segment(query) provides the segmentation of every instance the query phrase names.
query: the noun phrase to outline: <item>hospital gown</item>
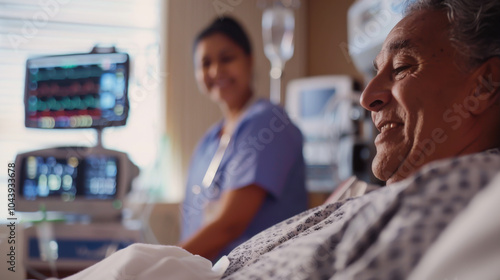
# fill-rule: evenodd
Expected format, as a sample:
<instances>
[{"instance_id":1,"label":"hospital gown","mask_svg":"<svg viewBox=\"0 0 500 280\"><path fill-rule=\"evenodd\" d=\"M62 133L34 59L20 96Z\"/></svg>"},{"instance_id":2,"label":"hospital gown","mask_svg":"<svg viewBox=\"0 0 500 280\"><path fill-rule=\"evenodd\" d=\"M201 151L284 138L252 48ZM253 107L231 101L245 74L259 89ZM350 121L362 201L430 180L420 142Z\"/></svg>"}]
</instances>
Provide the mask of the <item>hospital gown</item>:
<instances>
[{"instance_id":1,"label":"hospital gown","mask_svg":"<svg viewBox=\"0 0 500 280\"><path fill-rule=\"evenodd\" d=\"M467 206L469 201L500 171L500 153L497 148L480 153L430 163L405 180L377 190L357 198L320 206L295 216L262 232L233 250L229 255L230 265L222 279L382 279L406 279L428 249L447 225Z\"/></svg>"}]
</instances>

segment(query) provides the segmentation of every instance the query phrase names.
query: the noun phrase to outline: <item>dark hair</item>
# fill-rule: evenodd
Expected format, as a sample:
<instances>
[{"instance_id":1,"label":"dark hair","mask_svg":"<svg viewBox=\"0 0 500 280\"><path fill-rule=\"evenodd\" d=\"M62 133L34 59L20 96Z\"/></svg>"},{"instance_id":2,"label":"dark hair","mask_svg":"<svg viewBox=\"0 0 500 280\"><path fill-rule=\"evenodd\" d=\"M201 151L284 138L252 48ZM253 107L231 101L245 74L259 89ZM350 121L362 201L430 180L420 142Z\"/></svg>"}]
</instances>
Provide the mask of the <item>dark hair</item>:
<instances>
[{"instance_id":1,"label":"dark hair","mask_svg":"<svg viewBox=\"0 0 500 280\"><path fill-rule=\"evenodd\" d=\"M252 55L252 50L250 41L246 33L242 27L237 21L232 18L228 17L216 18L208 27L207 27L201 31L195 39L193 45L193 54L199 42L205 38L214 34L218 33L222 34L226 36L242 48L247 55Z\"/></svg>"},{"instance_id":2,"label":"dark hair","mask_svg":"<svg viewBox=\"0 0 500 280\"><path fill-rule=\"evenodd\" d=\"M496 56L500 56L500 1L496 0L413 0L407 8L406 14L410 14L416 11L425 10L434 10L446 12L450 25L450 39L457 49L468 61L470 66L477 66L491 57Z\"/></svg>"}]
</instances>

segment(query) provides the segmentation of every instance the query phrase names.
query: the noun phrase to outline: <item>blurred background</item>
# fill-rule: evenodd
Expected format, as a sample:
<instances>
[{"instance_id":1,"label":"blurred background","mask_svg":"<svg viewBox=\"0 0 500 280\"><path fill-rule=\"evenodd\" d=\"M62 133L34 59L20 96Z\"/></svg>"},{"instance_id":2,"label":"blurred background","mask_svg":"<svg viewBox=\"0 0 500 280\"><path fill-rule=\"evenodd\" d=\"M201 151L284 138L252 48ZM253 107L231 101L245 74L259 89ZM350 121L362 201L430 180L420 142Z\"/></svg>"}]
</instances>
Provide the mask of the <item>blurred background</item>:
<instances>
[{"instance_id":1,"label":"blurred background","mask_svg":"<svg viewBox=\"0 0 500 280\"><path fill-rule=\"evenodd\" d=\"M34 216L20 216L27 225L17 229L20 258L29 259L27 267L31 276L37 277L34 268L54 273L56 260L61 267L73 272L91 264L106 254L99 248L116 249L134 242L173 244L177 243L179 227L179 204L183 199L188 166L194 147L209 127L222 118L220 109L200 93L195 81L192 54L193 39L201 29L218 17L229 15L238 20L249 34L254 50L254 88L257 96L269 98L271 83L270 72L271 64L264 52L263 27L263 13L266 8L277 3L291 12L294 21L293 38L293 56L286 62L281 82L280 102L303 131L305 138L304 155L308 164L309 207L323 203L341 180L353 175L372 182L370 163L373 152L370 141L374 138L369 116L356 103L362 88L373 75L372 62L385 36L401 16L401 0L301 0L39 0L0 0L0 171L0 206L0 221L8 224L8 186L9 179L8 164L16 162L16 213L43 206L49 211L61 201L52 199L31 203L20 190L23 186L24 163L32 156L42 157L57 152L53 147L70 147L74 150L87 152L96 147L105 147L105 154L120 159L105 171L113 175L113 194L106 209L119 213L119 219L89 227L81 224L93 224L99 219L100 203L94 211L92 219L71 221L79 226L56 226L55 233L36 224L50 220L59 222L60 216L50 217L43 211ZM28 78L30 74L28 59L42 56L89 53L95 47L102 50L114 47L118 52L128 54L130 66L128 76L128 117L125 124L104 126L99 129L38 129L24 123L29 100L25 95L29 88ZM339 96L348 97L346 105L326 116L316 114L310 123L298 108L302 92L324 92L325 88L330 95L342 89ZM48 254L58 250L50 247L56 236L67 238L76 232L83 232L79 240L87 245L94 236L110 236L94 247L97 258L74 257L73 261L61 262L62 251L57 255ZM46 250L29 242L31 237L42 245L41 230L49 232ZM309 112L324 112L326 101L318 99ZM0 247L2 254L8 232L5 228L0 233ZM319 121L321 132L309 130L307 126ZM112 234L123 230L124 235L118 238ZM85 254L95 254L91 249L84 249ZM333 117L336 126L327 126ZM91 209L93 204L84 204L84 208ZM1 267L0 276L7 270ZM129 177L121 177L125 172Z\"/></svg>"},{"instance_id":2,"label":"blurred background","mask_svg":"<svg viewBox=\"0 0 500 280\"><path fill-rule=\"evenodd\" d=\"M0 90L0 161L4 166L13 161L17 153L37 149L61 145L91 146L95 144L95 130L38 130L25 128L23 96L26 58L43 55L88 52L96 45L113 46L130 55L131 67L129 91L130 114L126 127L111 127L103 131L103 141L106 147L127 152L131 158L141 169L140 188L149 188L159 192L159 201L181 201L188 163L195 144L210 125L221 118L220 110L205 98L201 97L194 79L191 53L192 41L197 32L216 17L225 13L239 19L250 35L255 49L255 82L256 94L269 97L269 73L270 64L264 54L261 27L262 10L256 1L147 0L143 1L57 1L1 0L0 6L0 78L2 86ZM289 81L300 77L337 74L350 75L361 81L361 77L342 48L342 43L347 43L347 11L353 0L336 1L316 0L300 2L300 7L294 10L296 22L294 56L287 62L283 78L283 86ZM1 172L2 183L6 181L5 172ZM150 173L155 173L156 179L151 178ZM2 199L7 193L2 189Z\"/></svg>"}]
</instances>

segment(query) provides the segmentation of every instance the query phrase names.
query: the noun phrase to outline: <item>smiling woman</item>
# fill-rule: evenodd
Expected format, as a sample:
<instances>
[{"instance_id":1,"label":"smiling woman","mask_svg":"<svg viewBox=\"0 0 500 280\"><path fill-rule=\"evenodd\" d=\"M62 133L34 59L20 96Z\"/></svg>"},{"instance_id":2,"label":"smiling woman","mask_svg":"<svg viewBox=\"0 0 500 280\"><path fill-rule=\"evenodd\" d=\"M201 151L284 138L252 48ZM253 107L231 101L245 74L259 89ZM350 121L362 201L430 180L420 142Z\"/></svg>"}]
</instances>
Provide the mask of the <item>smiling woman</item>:
<instances>
[{"instance_id":1,"label":"smiling woman","mask_svg":"<svg viewBox=\"0 0 500 280\"><path fill-rule=\"evenodd\" d=\"M249 39L239 24L229 17L216 20L199 34L194 43L194 65L196 78L200 91L221 108L224 118L207 132L198 145L192 157L183 209L182 247L193 253L212 259L229 251L262 230L307 208L305 184L304 163L302 153L302 137L300 131L291 123L283 109L264 100L255 100L252 85L253 57Z\"/></svg>"}]
</instances>

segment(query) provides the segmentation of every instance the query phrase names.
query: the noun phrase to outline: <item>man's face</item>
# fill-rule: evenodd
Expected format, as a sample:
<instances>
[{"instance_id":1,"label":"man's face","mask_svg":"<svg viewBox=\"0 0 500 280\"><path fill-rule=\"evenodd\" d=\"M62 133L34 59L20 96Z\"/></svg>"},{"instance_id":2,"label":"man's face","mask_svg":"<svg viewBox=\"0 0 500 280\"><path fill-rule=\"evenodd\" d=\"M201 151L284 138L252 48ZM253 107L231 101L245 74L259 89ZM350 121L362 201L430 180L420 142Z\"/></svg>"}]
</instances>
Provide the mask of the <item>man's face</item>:
<instances>
[{"instance_id":1,"label":"man's face","mask_svg":"<svg viewBox=\"0 0 500 280\"><path fill-rule=\"evenodd\" d=\"M372 167L375 176L389 184L406 178L423 165L431 161L456 155L464 148L459 140L461 130L451 124L449 109L458 104L463 104L464 100L471 88L471 77L456 63L461 60L447 37L448 23L445 13L434 11L420 11L405 17L390 33L384 43L382 50L373 62L378 73L364 91L361 98L361 105L371 111L373 121L380 133L375 140L377 152ZM461 114L457 113L457 117L466 117L465 113Z\"/></svg>"}]
</instances>

